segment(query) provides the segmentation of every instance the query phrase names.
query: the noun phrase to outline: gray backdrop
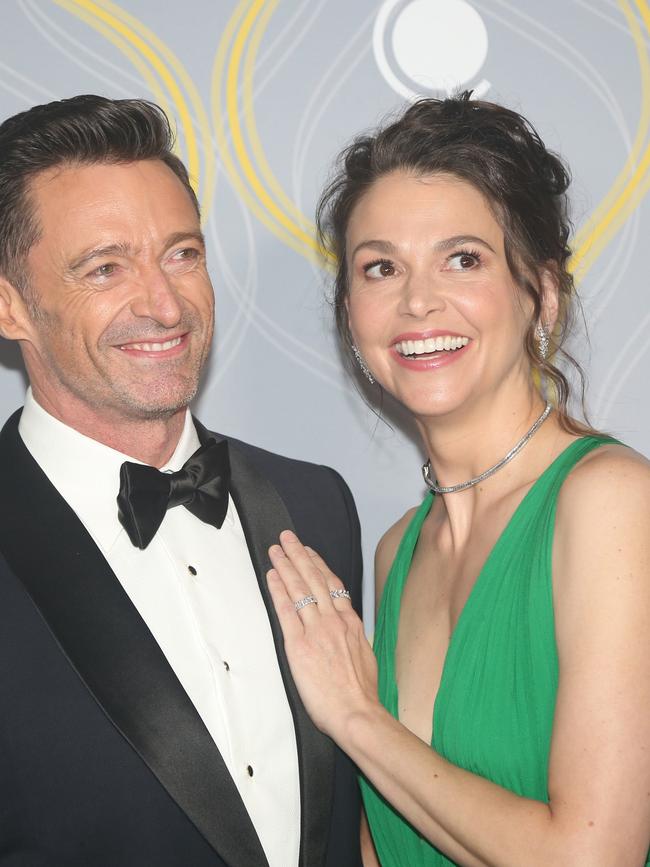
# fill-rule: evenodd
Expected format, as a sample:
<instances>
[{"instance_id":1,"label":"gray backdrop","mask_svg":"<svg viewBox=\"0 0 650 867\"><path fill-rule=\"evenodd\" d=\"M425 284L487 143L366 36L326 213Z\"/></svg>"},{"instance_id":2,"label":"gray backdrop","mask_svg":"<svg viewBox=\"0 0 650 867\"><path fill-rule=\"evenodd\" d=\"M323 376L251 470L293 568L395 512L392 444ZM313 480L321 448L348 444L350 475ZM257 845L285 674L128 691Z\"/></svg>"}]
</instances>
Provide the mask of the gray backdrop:
<instances>
[{"instance_id":1,"label":"gray backdrop","mask_svg":"<svg viewBox=\"0 0 650 867\"><path fill-rule=\"evenodd\" d=\"M364 535L367 601L371 595L373 549L383 530L423 495L420 447L406 424L391 410L392 428L377 420L342 367L326 298L331 277L316 263L311 223L315 201L336 152L357 132L370 126L418 94L440 94L461 84L525 113L537 126L547 143L567 157L574 174L575 265L591 340L578 333L573 344L590 374L589 405L593 422L647 452L650 414L646 401L650 319L647 260L649 219L644 196L650 182L650 6L641 0L489 0L469 3L462 0L188 0L163 3L158 0L2 0L0 39L0 115L5 118L34 104L89 91L115 97L143 96L160 102L175 119L180 154L189 165L203 204L210 265L218 303L218 329L210 365L196 409L205 424L280 452L332 465L344 474L357 499ZM0 343L0 418L22 403L25 381L16 347Z\"/></svg>"}]
</instances>

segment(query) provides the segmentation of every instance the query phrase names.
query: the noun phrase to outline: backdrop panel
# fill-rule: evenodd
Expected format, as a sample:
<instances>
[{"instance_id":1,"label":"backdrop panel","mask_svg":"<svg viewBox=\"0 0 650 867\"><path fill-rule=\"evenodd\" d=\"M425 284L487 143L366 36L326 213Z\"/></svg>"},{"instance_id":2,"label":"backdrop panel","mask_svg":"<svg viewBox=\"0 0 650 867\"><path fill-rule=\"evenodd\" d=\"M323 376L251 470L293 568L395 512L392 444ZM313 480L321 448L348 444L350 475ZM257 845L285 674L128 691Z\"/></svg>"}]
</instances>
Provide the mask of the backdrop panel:
<instances>
[{"instance_id":1,"label":"backdrop panel","mask_svg":"<svg viewBox=\"0 0 650 867\"><path fill-rule=\"evenodd\" d=\"M202 204L211 271L218 301L218 327L211 361L196 410L206 424L274 450L337 467L350 483L360 508L366 560L368 626L371 622L372 551L383 530L423 495L420 448L411 430L391 411L389 426L366 408L340 360L327 301L331 276L318 263L312 225L313 208L335 154L350 138L420 94L439 94L461 85L523 112L536 124L547 144L566 156L574 173L575 267L592 342L576 333L573 346L590 373L589 406L593 423L647 452L650 414L646 399L650 340L646 247L650 221L644 197L650 183L650 6L641 0L489 0L469 3L462 0L241 0L192 0L163 4L155 0L3 0L0 36L0 115L5 118L34 104L84 92L155 99L171 114L178 131L178 152L186 160ZM22 403L25 380L16 346L0 343L0 418Z\"/></svg>"}]
</instances>

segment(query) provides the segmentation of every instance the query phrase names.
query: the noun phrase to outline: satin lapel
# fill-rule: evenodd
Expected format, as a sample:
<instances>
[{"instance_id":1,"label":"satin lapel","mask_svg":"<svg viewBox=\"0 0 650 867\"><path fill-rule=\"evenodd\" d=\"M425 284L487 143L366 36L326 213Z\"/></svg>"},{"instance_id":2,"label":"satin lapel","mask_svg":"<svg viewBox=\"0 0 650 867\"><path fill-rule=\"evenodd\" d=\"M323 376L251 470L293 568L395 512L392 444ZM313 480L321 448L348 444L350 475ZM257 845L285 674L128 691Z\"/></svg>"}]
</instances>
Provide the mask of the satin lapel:
<instances>
[{"instance_id":1,"label":"satin lapel","mask_svg":"<svg viewBox=\"0 0 650 867\"><path fill-rule=\"evenodd\" d=\"M281 672L294 720L298 751L301 788L301 830L300 863L303 867L315 867L325 862L333 798L334 762L334 748L331 740L318 731L306 713L290 673L281 631L269 594L265 575L271 566L267 553L269 546L276 543L282 530L295 528L293 522L281 497L270 481L264 477L234 443L229 443L231 470L231 490L244 530L249 550L269 617ZM200 437L205 436L205 429L198 426Z\"/></svg>"},{"instance_id":2,"label":"satin lapel","mask_svg":"<svg viewBox=\"0 0 650 867\"><path fill-rule=\"evenodd\" d=\"M18 412L8 421L0 436L0 546L13 570L22 581L67 658L101 707L204 837L230 867L268 867L256 833L223 760L199 716L145 624L88 533L30 455L18 434Z\"/></svg>"}]
</instances>

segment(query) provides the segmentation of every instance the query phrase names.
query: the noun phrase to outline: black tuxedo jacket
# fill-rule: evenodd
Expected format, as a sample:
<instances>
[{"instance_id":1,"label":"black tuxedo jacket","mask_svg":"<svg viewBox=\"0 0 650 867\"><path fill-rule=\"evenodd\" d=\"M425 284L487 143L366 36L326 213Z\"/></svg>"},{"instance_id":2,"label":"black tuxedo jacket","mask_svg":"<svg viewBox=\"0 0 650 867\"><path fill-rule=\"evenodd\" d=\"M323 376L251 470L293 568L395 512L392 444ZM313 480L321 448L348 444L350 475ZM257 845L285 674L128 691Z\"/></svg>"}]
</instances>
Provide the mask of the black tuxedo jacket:
<instances>
[{"instance_id":1,"label":"black tuxedo jacket","mask_svg":"<svg viewBox=\"0 0 650 867\"><path fill-rule=\"evenodd\" d=\"M18 434L18 411L0 433L0 863L4 867L255 867L267 865L258 837L215 744L151 634L86 530L31 456ZM290 676L279 628L266 589L267 550L284 528L293 528L305 542L319 550L348 585L359 608L361 566L357 515L347 487L333 470L283 458L231 439L232 490L269 616L296 731L301 789L300 867L355 867L360 864L358 792L353 766L308 719ZM259 707L259 726L264 726L264 706ZM197 424L202 441L209 434Z\"/></svg>"}]
</instances>

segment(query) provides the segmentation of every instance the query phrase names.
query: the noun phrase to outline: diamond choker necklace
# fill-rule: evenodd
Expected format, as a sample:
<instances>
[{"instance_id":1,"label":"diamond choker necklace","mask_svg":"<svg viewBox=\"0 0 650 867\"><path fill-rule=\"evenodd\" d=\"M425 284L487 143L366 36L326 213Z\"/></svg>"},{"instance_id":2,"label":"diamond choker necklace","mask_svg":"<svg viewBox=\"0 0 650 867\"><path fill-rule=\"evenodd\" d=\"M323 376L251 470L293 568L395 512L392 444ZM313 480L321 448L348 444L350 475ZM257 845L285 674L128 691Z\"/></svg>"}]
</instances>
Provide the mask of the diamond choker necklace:
<instances>
[{"instance_id":1,"label":"diamond choker necklace","mask_svg":"<svg viewBox=\"0 0 650 867\"><path fill-rule=\"evenodd\" d=\"M549 415L552 409L551 404L547 403L543 412L526 433L500 461L479 475L465 482L450 486L440 486L431 479L431 465L429 460L422 466L424 480L428 487L436 494L443 494L454 493L471 487L491 476L503 467L517 455L534 435Z\"/></svg>"}]
</instances>

